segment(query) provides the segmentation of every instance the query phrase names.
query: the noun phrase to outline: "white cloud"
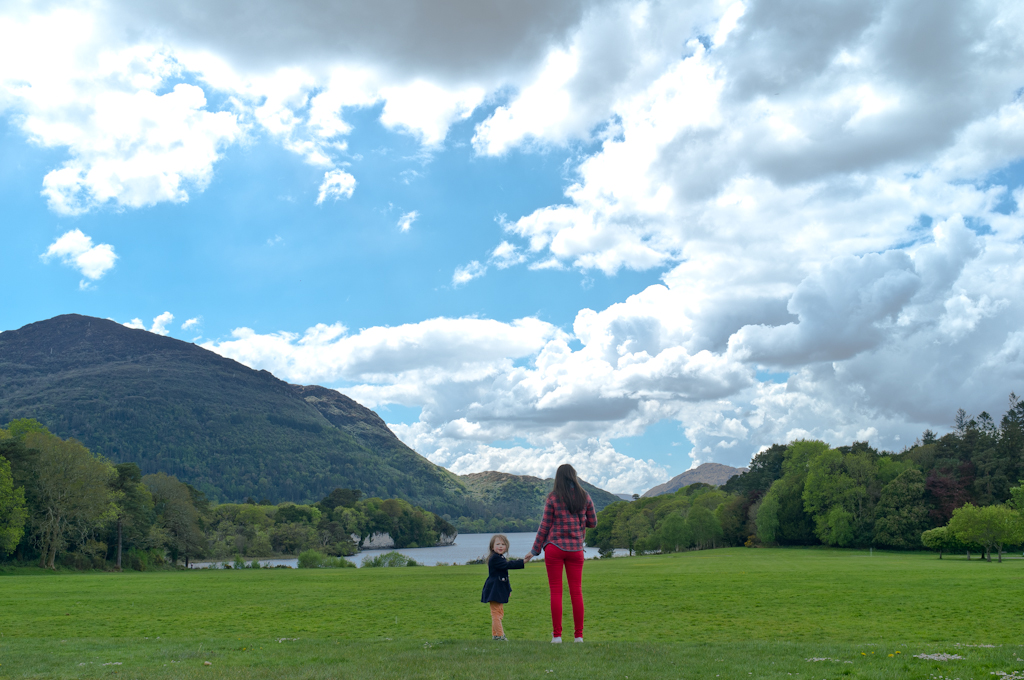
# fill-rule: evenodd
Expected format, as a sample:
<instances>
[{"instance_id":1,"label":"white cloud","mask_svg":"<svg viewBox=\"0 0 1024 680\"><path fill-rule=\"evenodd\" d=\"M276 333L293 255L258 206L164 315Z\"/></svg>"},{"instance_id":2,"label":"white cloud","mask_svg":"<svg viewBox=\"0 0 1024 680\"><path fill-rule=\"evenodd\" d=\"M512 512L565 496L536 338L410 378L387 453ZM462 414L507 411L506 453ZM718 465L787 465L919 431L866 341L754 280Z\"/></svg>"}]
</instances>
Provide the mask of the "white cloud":
<instances>
[{"instance_id":1,"label":"white cloud","mask_svg":"<svg viewBox=\"0 0 1024 680\"><path fill-rule=\"evenodd\" d=\"M1024 378L1024 310L1018 292L1024 282L1024 192L999 173L1024 159L1024 106L1019 97L1024 5L1006 0L977 3L806 3L799 8L771 2L619 3L479 3L470 14L446 4L397 12L391 0L364 6L299 2L239 16L230 2L206 6L207 21L193 22L189 3L112 3L99 14L69 10L9 15L0 22L0 103L38 144L69 149L69 161L46 179L47 196L58 211L185 200L187 187L202 188L224 146L262 130L326 173L318 200L351 196L356 178L342 169L351 110L379 105L383 125L412 134L430 151L445 142L449 128L489 103L495 110L475 126L474 149L483 156L584 141L563 201L504 222L505 233L487 257L455 269L453 287L484 275L489 267L568 268L613 275L623 269L662 270L662 282L603 309L578 311L571 336L537 320L439 319L352 334L340 324L317 326L303 334L246 331L209 347L295 381L345 383L347 392L371 405L393 403L423 407L420 422L395 429L429 457L459 470L538 471L562 455L595 469L586 475L623 488L660 475L653 464L620 457L608 443L667 418L680 422L694 446L693 459L740 463L767 444L814 436L842 444L867 435L884 448L942 426L958 407L999 412L1002 398ZM756 379L763 370L787 374L785 384ZM150 42L124 45L125 25ZM213 92L231 103L213 112Z\"/></svg>"},{"instance_id":2,"label":"white cloud","mask_svg":"<svg viewBox=\"0 0 1024 680\"><path fill-rule=\"evenodd\" d=\"M168 327L174 319L174 315L165 311L153 319L149 332L163 336L169 335ZM146 330L145 323L139 318L134 318L129 322L122 324L129 328L142 330ZM184 324L181 328L191 327L190 322L198 320L191 319Z\"/></svg>"},{"instance_id":3,"label":"white cloud","mask_svg":"<svg viewBox=\"0 0 1024 680\"><path fill-rule=\"evenodd\" d=\"M500 269L505 269L527 261L527 256L519 250L517 246L507 241L502 241L492 252L488 260Z\"/></svg>"},{"instance_id":4,"label":"white cloud","mask_svg":"<svg viewBox=\"0 0 1024 680\"><path fill-rule=\"evenodd\" d=\"M87 287L89 282L96 281L103 277L109 270L113 268L118 258L111 244L101 244L93 245L93 240L78 229L74 229L65 233L53 242L41 256L42 261L47 262L54 258L59 258L62 263L76 269L85 277L80 284L81 289Z\"/></svg>"},{"instance_id":5,"label":"white cloud","mask_svg":"<svg viewBox=\"0 0 1024 680\"><path fill-rule=\"evenodd\" d=\"M480 263L479 261L474 260L467 264L456 268L452 278L452 286L457 286L463 285L476 278L484 276L487 270L487 266Z\"/></svg>"},{"instance_id":6,"label":"white cloud","mask_svg":"<svg viewBox=\"0 0 1024 680\"><path fill-rule=\"evenodd\" d=\"M324 180L321 185L316 203L320 205L328 198L332 198L336 200L339 198L350 198L353 194L356 183L355 178L350 174L341 170L330 170L325 173Z\"/></svg>"},{"instance_id":7,"label":"white cloud","mask_svg":"<svg viewBox=\"0 0 1024 680\"><path fill-rule=\"evenodd\" d=\"M402 215L399 220L397 225L402 233L408 232L414 222L419 218L419 212L414 210Z\"/></svg>"},{"instance_id":8,"label":"white cloud","mask_svg":"<svg viewBox=\"0 0 1024 680\"><path fill-rule=\"evenodd\" d=\"M174 315L169 312L164 312L153 319L153 322L150 331L151 332L158 335L167 335L169 331L168 331L167 326L174 320Z\"/></svg>"},{"instance_id":9,"label":"white cloud","mask_svg":"<svg viewBox=\"0 0 1024 680\"><path fill-rule=\"evenodd\" d=\"M181 326L181 330L187 330L198 327L201 321L201 317L194 317L186 320Z\"/></svg>"}]
</instances>

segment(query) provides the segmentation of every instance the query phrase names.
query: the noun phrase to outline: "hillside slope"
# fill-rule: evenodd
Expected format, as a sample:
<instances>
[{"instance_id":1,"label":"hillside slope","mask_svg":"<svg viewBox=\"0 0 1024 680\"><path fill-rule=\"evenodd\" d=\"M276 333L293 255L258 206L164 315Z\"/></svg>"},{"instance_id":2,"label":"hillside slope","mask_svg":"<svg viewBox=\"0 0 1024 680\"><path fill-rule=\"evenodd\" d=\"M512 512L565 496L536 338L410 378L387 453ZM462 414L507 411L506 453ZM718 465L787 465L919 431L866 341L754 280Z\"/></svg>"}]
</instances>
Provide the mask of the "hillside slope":
<instances>
[{"instance_id":1,"label":"hillside slope","mask_svg":"<svg viewBox=\"0 0 1024 680\"><path fill-rule=\"evenodd\" d=\"M667 482L650 489L641 496L646 498L674 492L683 487L696 483L703 483L718 486L724 484L733 476L746 472L748 468L737 468L716 463L705 463L692 470L689 470L671 479Z\"/></svg>"},{"instance_id":2,"label":"hillside slope","mask_svg":"<svg viewBox=\"0 0 1024 680\"><path fill-rule=\"evenodd\" d=\"M554 478L542 479L537 477L516 475L502 472L487 471L465 475L459 477L474 498L479 500L489 507L492 512L508 517L535 518L539 519L542 512L545 498L553 490ZM611 503L620 500L616 495L601 489L580 479L582 485L590 495L598 512Z\"/></svg>"},{"instance_id":3,"label":"hillside slope","mask_svg":"<svg viewBox=\"0 0 1024 680\"><path fill-rule=\"evenodd\" d=\"M414 452L396 437L376 414L331 389L293 385L189 343L125 327L109 320L67 314L0 334L0 423L17 418L36 418L61 437L72 436L116 462L138 462L144 474L161 470L195 486L217 501L237 501L250 497L301 502L318 500L337 487L358 488L368 496L400 497L439 513L463 514L469 494L457 477Z\"/></svg>"}]
</instances>

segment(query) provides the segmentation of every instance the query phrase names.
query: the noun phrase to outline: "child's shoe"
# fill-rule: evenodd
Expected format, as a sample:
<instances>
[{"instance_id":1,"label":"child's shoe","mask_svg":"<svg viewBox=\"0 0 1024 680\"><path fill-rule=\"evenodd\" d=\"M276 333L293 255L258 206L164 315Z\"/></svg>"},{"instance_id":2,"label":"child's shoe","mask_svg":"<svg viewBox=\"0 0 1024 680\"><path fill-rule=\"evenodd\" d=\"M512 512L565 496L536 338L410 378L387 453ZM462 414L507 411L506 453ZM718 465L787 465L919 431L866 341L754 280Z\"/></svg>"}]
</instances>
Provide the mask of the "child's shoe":
<instances>
[{"instance_id":1,"label":"child's shoe","mask_svg":"<svg viewBox=\"0 0 1024 680\"><path fill-rule=\"evenodd\" d=\"M575 643L580 643L584 642L584 639L581 637L575 637L574 640Z\"/></svg>"},{"instance_id":2,"label":"child's shoe","mask_svg":"<svg viewBox=\"0 0 1024 680\"><path fill-rule=\"evenodd\" d=\"M553 637L551 641L552 644L561 644L562 642L562 638L560 637Z\"/></svg>"},{"instance_id":3,"label":"child's shoe","mask_svg":"<svg viewBox=\"0 0 1024 680\"><path fill-rule=\"evenodd\" d=\"M497 641L508 641L508 639L505 635L501 635L499 636L492 636L492 640Z\"/></svg>"}]
</instances>

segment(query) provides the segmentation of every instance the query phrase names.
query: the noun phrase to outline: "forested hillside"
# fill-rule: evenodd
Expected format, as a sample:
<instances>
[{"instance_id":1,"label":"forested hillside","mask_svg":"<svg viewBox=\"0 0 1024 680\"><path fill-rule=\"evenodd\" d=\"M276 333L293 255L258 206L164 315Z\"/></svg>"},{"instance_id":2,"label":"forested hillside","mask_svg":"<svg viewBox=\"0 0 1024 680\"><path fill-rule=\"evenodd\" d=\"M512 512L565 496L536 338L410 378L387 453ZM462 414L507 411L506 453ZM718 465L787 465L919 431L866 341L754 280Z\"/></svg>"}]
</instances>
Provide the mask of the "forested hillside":
<instances>
[{"instance_id":1,"label":"forested hillside","mask_svg":"<svg viewBox=\"0 0 1024 680\"><path fill-rule=\"evenodd\" d=\"M748 471L718 488L703 484L689 485L671 494L612 504L599 514L598 527L588 533L588 544L608 549L615 547L638 551L666 551L734 545L816 545L910 549L957 549L995 551L1024 542L1024 481L1024 403L1011 393L1007 410L998 423L985 411L973 418L961 409L956 415L954 431L939 438L928 429L913 446L898 453L874 450L866 441L835 447L820 441L799 441L786 445L775 445L755 456ZM946 526L947 532L929 533L923 541L922 533Z\"/></svg>"},{"instance_id":2,"label":"forested hillside","mask_svg":"<svg viewBox=\"0 0 1024 680\"><path fill-rule=\"evenodd\" d=\"M0 334L0 424L20 418L35 418L60 437L72 437L114 462L136 462L144 474L163 472L190 484L214 501L240 501L248 497L273 501L314 502L338 487L360 489L366 496L399 497L455 517L465 513L466 489L454 475L418 455L394 436L375 413L338 393L318 387L295 386L191 344L123 326L112 321L76 315L66 315Z\"/></svg>"},{"instance_id":3,"label":"forested hillside","mask_svg":"<svg viewBox=\"0 0 1024 680\"><path fill-rule=\"evenodd\" d=\"M492 471L459 476L472 496L470 511L475 519L463 518L456 523L461 532L514 531L535 531L539 525L546 496L552 491L554 478L542 479L531 476L522 476ZM591 497L598 511L620 499L615 495L581 480L582 485Z\"/></svg>"}]
</instances>

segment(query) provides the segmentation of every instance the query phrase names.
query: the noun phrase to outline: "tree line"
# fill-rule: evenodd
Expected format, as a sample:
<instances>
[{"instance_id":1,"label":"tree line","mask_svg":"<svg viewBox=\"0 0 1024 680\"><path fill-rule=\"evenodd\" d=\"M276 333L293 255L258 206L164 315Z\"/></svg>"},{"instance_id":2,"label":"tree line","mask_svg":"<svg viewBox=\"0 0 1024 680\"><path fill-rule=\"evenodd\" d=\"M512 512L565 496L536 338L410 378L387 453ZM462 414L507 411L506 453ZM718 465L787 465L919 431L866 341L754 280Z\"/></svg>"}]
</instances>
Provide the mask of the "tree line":
<instances>
[{"instance_id":1,"label":"tree line","mask_svg":"<svg viewBox=\"0 0 1024 680\"><path fill-rule=\"evenodd\" d=\"M986 411L972 418L962 408L956 413L954 431L940 437L927 429L916 442L898 453L877 450L864 441L834 448L825 442L801 440L787 445L774 445L754 456L748 472L735 476L719 488L696 483L671 494L610 505L598 514L598 526L588 532L587 543L606 552L618 548L632 552L669 551L743 545L824 545L836 547L983 551L989 559L1005 547L1024 543L1021 513L1024 506L1024 403L1011 393L1008 409L997 424Z\"/></svg>"},{"instance_id":2,"label":"tree line","mask_svg":"<svg viewBox=\"0 0 1024 680\"><path fill-rule=\"evenodd\" d=\"M114 464L72 439L62 440L33 419L13 420L6 429L0 428L0 559L49 568L149 569L207 557L220 559L244 556L269 557L314 549L337 556L355 553L362 541L375 534L389 533L398 548L435 545L443 535L455 537L456 529L443 518L400 499L362 498L362 491L337 488L316 504L304 505L252 500L239 504L212 504L201 491L162 472L144 475L135 463Z\"/></svg>"}]
</instances>

